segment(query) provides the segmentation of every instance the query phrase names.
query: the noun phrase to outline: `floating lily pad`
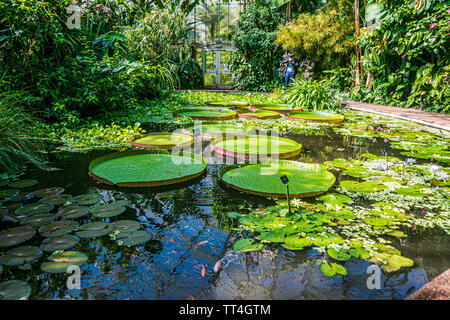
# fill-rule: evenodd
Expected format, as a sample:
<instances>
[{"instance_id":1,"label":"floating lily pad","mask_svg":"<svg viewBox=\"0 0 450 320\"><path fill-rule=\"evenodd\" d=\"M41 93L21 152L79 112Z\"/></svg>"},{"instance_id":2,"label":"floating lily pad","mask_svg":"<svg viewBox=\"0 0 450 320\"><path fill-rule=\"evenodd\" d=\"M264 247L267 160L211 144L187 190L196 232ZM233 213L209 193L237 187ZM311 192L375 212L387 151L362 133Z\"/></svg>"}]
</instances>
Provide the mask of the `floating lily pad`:
<instances>
[{"instance_id":1,"label":"floating lily pad","mask_svg":"<svg viewBox=\"0 0 450 320\"><path fill-rule=\"evenodd\" d=\"M27 188L35 185L39 182L37 180L31 179L25 179L27 180L22 180L14 181L9 184L9 187L13 188L17 188L21 189L22 188Z\"/></svg>"},{"instance_id":2,"label":"floating lily pad","mask_svg":"<svg viewBox=\"0 0 450 320\"><path fill-rule=\"evenodd\" d=\"M347 275L347 271L344 267L340 265L335 263L331 263L331 266L334 271L338 274L345 276Z\"/></svg>"},{"instance_id":3,"label":"floating lily pad","mask_svg":"<svg viewBox=\"0 0 450 320\"><path fill-rule=\"evenodd\" d=\"M23 220L21 222L22 225L26 225L35 228L49 224L54 221L57 217L56 215L52 214L38 214L27 217Z\"/></svg>"},{"instance_id":4,"label":"floating lily pad","mask_svg":"<svg viewBox=\"0 0 450 320\"><path fill-rule=\"evenodd\" d=\"M234 107L232 106L238 107L242 107L249 106L249 103L242 101L208 101L204 103L209 106L226 107Z\"/></svg>"},{"instance_id":5,"label":"floating lily pad","mask_svg":"<svg viewBox=\"0 0 450 320\"><path fill-rule=\"evenodd\" d=\"M17 202L25 201L31 199L33 196L33 194L28 192L20 192L15 195L9 198L10 201Z\"/></svg>"},{"instance_id":6,"label":"floating lily pad","mask_svg":"<svg viewBox=\"0 0 450 320\"><path fill-rule=\"evenodd\" d=\"M93 223L89 223L79 226L78 231L77 230L76 235L81 238L94 238L103 236L107 234L111 233L114 228L114 227L111 223L101 222L91 222Z\"/></svg>"},{"instance_id":7,"label":"floating lily pad","mask_svg":"<svg viewBox=\"0 0 450 320\"><path fill-rule=\"evenodd\" d=\"M284 242L285 240L285 233L283 230L279 229L278 230L274 230L265 234L260 238L262 241L273 242Z\"/></svg>"},{"instance_id":8,"label":"floating lily pad","mask_svg":"<svg viewBox=\"0 0 450 320\"><path fill-rule=\"evenodd\" d=\"M277 198L282 198L286 196L286 187L280 181L280 177L286 175L289 180L289 189L291 197L305 197L317 195L325 192L332 187L335 181L334 175L318 165L301 163L292 161L281 160L264 163L241 166L241 167L232 166L222 169L219 174L221 180L227 185L240 191L256 195Z\"/></svg>"},{"instance_id":9,"label":"floating lily pad","mask_svg":"<svg viewBox=\"0 0 450 320\"><path fill-rule=\"evenodd\" d=\"M239 118L254 119L262 119L260 120L267 119L276 119L280 117L280 113L279 112L264 110L258 110L254 111L246 110L242 110L238 111L237 115Z\"/></svg>"},{"instance_id":10,"label":"floating lily pad","mask_svg":"<svg viewBox=\"0 0 450 320\"><path fill-rule=\"evenodd\" d=\"M114 230L118 230L121 232L126 232L135 231L140 229L140 225L137 221L129 220L121 220L117 221L111 223L114 225Z\"/></svg>"},{"instance_id":11,"label":"floating lily pad","mask_svg":"<svg viewBox=\"0 0 450 320\"><path fill-rule=\"evenodd\" d=\"M76 219L84 216L88 215L90 211L88 207L80 206L71 206L63 208L62 209L58 211L57 216L61 217L61 219L66 220Z\"/></svg>"},{"instance_id":12,"label":"floating lily pad","mask_svg":"<svg viewBox=\"0 0 450 320\"><path fill-rule=\"evenodd\" d=\"M337 205L341 205L352 201L351 198L347 197L347 196L335 193L333 193L331 194L325 195L318 198L318 200L323 201L321 202L327 203L333 206Z\"/></svg>"},{"instance_id":13,"label":"floating lily pad","mask_svg":"<svg viewBox=\"0 0 450 320\"><path fill-rule=\"evenodd\" d=\"M206 138L219 137L223 136L228 137L247 134L249 132L250 128L239 124L223 122L202 122L199 124L195 124L187 127L184 129L194 135L199 131L200 135Z\"/></svg>"},{"instance_id":14,"label":"floating lily pad","mask_svg":"<svg viewBox=\"0 0 450 320\"><path fill-rule=\"evenodd\" d=\"M194 120L224 120L231 119L236 117L236 113L232 110L224 108L223 109L217 108L187 108L185 109L181 109L175 112L175 116L188 117Z\"/></svg>"},{"instance_id":15,"label":"floating lily pad","mask_svg":"<svg viewBox=\"0 0 450 320\"><path fill-rule=\"evenodd\" d=\"M252 108L250 109L254 110L258 110L271 111L281 113L288 113L293 111L295 109L294 108L287 104L275 103L271 103L267 104L254 104Z\"/></svg>"},{"instance_id":16,"label":"floating lily pad","mask_svg":"<svg viewBox=\"0 0 450 320\"><path fill-rule=\"evenodd\" d=\"M294 235L285 238L285 244L292 250L300 250L304 248L313 244L313 241L307 238L303 238L296 235Z\"/></svg>"},{"instance_id":17,"label":"floating lily pad","mask_svg":"<svg viewBox=\"0 0 450 320\"><path fill-rule=\"evenodd\" d=\"M302 145L293 140L279 137L278 136L258 135L249 135L244 137L240 137L233 139L229 139L217 141L212 144L212 149L218 156L244 159L253 158L265 158L274 156L278 156L280 158L288 158L299 154L302 149Z\"/></svg>"},{"instance_id":18,"label":"floating lily pad","mask_svg":"<svg viewBox=\"0 0 450 320\"><path fill-rule=\"evenodd\" d=\"M332 277L336 275L336 273L334 269L327 263L323 263L320 265L320 269L323 274L329 277Z\"/></svg>"},{"instance_id":19,"label":"floating lily pad","mask_svg":"<svg viewBox=\"0 0 450 320\"><path fill-rule=\"evenodd\" d=\"M0 187L3 187L8 185L9 184L9 180L7 179L0 178Z\"/></svg>"},{"instance_id":20,"label":"floating lily pad","mask_svg":"<svg viewBox=\"0 0 450 320\"><path fill-rule=\"evenodd\" d=\"M31 293L31 288L29 284L23 281L17 280L12 280L0 283L0 300L21 300L29 297Z\"/></svg>"},{"instance_id":21,"label":"floating lily pad","mask_svg":"<svg viewBox=\"0 0 450 320\"><path fill-rule=\"evenodd\" d=\"M84 206L97 204L101 199L101 196L98 194L84 194L74 197L72 200L73 205L80 206Z\"/></svg>"},{"instance_id":22,"label":"floating lily pad","mask_svg":"<svg viewBox=\"0 0 450 320\"><path fill-rule=\"evenodd\" d=\"M26 263L32 262L38 259L42 256L42 252L40 248L33 246L24 246L9 250L6 254L0 256L0 264L8 266L20 266Z\"/></svg>"},{"instance_id":23,"label":"floating lily pad","mask_svg":"<svg viewBox=\"0 0 450 320\"><path fill-rule=\"evenodd\" d=\"M364 222L370 225L378 227L386 226L388 224L388 220L381 218L376 218L371 217L364 219Z\"/></svg>"},{"instance_id":24,"label":"floating lily pad","mask_svg":"<svg viewBox=\"0 0 450 320\"><path fill-rule=\"evenodd\" d=\"M48 251L51 252L59 250L65 250L69 249L73 247L78 243L80 239L76 236L72 235L63 235L61 236L51 237L44 239L41 245L41 249L44 251Z\"/></svg>"},{"instance_id":25,"label":"floating lily pad","mask_svg":"<svg viewBox=\"0 0 450 320\"><path fill-rule=\"evenodd\" d=\"M101 157L91 162L89 169L90 175L95 179L105 184L114 185L121 187L153 187L173 184L187 181L203 174L206 169L206 163L203 157L190 153L185 153L181 152L177 155L170 154L161 150L137 150L116 153Z\"/></svg>"},{"instance_id":26,"label":"floating lily pad","mask_svg":"<svg viewBox=\"0 0 450 320\"><path fill-rule=\"evenodd\" d=\"M359 183L355 181L340 181L340 186L350 191L354 192L367 193L371 193L380 191L384 190L388 187L386 186L380 182L374 181L366 181Z\"/></svg>"},{"instance_id":27,"label":"floating lily pad","mask_svg":"<svg viewBox=\"0 0 450 320\"><path fill-rule=\"evenodd\" d=\"M290 112L286 117L286 119L293 120L299 120L307 122L319 122L334 123L338 123L343 122L344 118L344 116L340 114L329 113L325 112L313 112L293 111L295 112Z\"/></svg>"},{"instance_id":28,"label":"floating lily pad","mask_svg":"<svg viewBox=\"0 0 450 320\"><path fill-rule=\"evenodd\" d=\"M42 198L47 197L53 195L64 193L65 189L61 187L51 187L49 188L41 189L34 192L34 196Z\"/></svg>"},{"instance_id":29,"label":"floating lily pad","mask_svg":"<svg viewBox=\"0 0 450 320\"><path fill-rule=\"evenodd\" d=\"M399 238L406 238L407 236L404 232L397 230L396 230L389 232L388 235Z\"/></svg>"},{"instance_id":30,"label":"floating lily pad","mask_svg":"<svg viewBox=\"0 0 450 320\"><path fill-rule=\"evenodd\" d=\"M428 195L414 188L410 187L401 187L403 188L399 188L395 189L395 192L402 195L413 197L425 197Z\"/></svg>"},{"instance_id":31,"label":"floating lily pad","mask_svg":"<svg viewBox=\"0 0 450 320\"><path fill-rule=\"evenodd\" d=\"M152 236L149 232L141 230L140 230L135 231L121 232L117 235L116 240L116 242L120 245L128 247L143 244L151 240Z\"/></svg>"},{"instance_id":32,"label":"floating lily pad","mask_svg":"<svg viewBox=\"0 0 450 320\"><path fill-rule=\"evenodd\" d=\"M246 252L258 250L260 250L263 248L263 244L261 243L254 243L255 239L251 239L247 238L249 239L241 239L235 242L233 246L233 248L235 251Z\"/></svg>"},{"instance_id":33,"label":"floating lily pad","mask_svg":"<svg viewBox=\"0 0 450 320\"><path fill-rule=\"evenodd\" d=\"M171 149L176 147L180 148L191 145L194 141L192 137L188 135L184 134L176 133L151 133L143 137L140 137L130 141L130 143L134 146L142 148L152 148Z\"/></svg>"},{"instance_id":34,"label":"floating lily pad","mask_svg":"<svg viewBox=\"0 0 450 320\"><path fill-rule=\"evenodd\" d=\"M338 252L337 250L333 248L329 248L327 251L327 254L332 258L339 261L345 261L350 259L351 257L351 256L346 249L340 249Z\"/></svg>"},{"instance_id":35,"label":"floating lily pad","mask_svg":"<svg viewBox=\"0 0 450 320\"><path fill-rule=\"evenodd\" d=\"M19 190L15 189L7 189L3 190L0 190L0 198L6 199L10 198L19 193Z\"/></svg>"},{"instance_id":36,"label":"floating lily pad","mask_svg":"<svg viewBox=\"0 0 450 320\"><path fill-rule=\"evenodd\" d=\"M129 205L133 202L129 200L118 200L113 203L114 204L118 206L124 206L124 207Z\"/></svg>"},{"instance_id":37,"label":"floating lily pad","mask_svg":"<svg viewBox=\"0 0 450 320\"><path fill-rule=\"evenodd\" d=\"M108 204L104 205L100 205L90 209L90 213L95 217L98 218L107 218L116 216L122 214L125 210L127 208L114 204Z\"/></svg>"},{"instance_id":38,"label":"floating lily pad","mask_svg":"<svg viewBox=\"0 0 450 320\"><path fill-rule=\"evenodd\" d=\"M70 233L78 228L79 224L78 222L69 220L64 220L62 221L57 221L44 226L41 226L38 231L44 237L54 237L64 235Z\"/></svg>"},{"instance_id":39,"label":"floating lily pad","mask_svg":"<svg viewBox=\"0 0 450 320\"><path fill-rule=\"evenodd\" d=\"M0 231L0 247L4 247L13 246L20 243L24 242L32 238L36 233L36 231L30 227L26 226L22 226L24 227L15 227Z\"/></svg>"},{"instance_id":40,"label":"floating lily pad","mask_svg":"<svg viewBox=\"0 0 450 320\"><path fill-rule=\"evenodd\" d=\"M43 198L40 200L38 201L41 202L46 203L50 203L54 205L55 206L61 205L71 201L72 200L72 196L71 195L63 194L57 194L59 195L54 195Z\"/></svg>"},{"instance_id":41,"label":"floating lily pad","mask_svg":"<svg viewBox=\"0 0 450 320\"><path fill-rule=\"evenodd\" d=\"M53 204L36 202L37 203L34 203L28 204L16 209L15 212L16 215L29 215L42 214L47 213L53 210L54 206Z\"/></svg>"},{"instance_id":42,"label":"floating lily pad","mask_svg":"<svg viewBox=\"0 0 450 320\"><path fill-rule=\"evenodd\" d=\"M73 265L80 266L84 265L88 260L87 255L82 252L76 251L65 251L65 252L53 254L47 259L51 261L42 263L41 268L42 271L50 273L66 273L68 267Z\"/></svg>"}]
</instances>

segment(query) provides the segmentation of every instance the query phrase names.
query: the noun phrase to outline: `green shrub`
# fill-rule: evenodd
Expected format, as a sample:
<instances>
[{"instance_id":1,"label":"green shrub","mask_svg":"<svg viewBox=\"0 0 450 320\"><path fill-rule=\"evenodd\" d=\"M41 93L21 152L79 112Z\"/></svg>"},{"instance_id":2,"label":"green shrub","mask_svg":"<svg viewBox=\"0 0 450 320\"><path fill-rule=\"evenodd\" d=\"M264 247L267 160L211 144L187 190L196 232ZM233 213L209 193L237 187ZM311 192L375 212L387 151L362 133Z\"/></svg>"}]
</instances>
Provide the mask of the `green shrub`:
<instances>
[{"instance_id":1,"label":"green shrub","mask_svg":"<svg viewBox=\"0 0 450 320\"><path fill-rule=\"evenodd\" d=\"M297 107L302 107L303 110L313 111L330 110L338 109L339 105L334 95L334 92L331 87L331 82L324 80L320 81L316 81L294 80L290 87L282 98L284 101Z\"/></svg>"}]
</instances>

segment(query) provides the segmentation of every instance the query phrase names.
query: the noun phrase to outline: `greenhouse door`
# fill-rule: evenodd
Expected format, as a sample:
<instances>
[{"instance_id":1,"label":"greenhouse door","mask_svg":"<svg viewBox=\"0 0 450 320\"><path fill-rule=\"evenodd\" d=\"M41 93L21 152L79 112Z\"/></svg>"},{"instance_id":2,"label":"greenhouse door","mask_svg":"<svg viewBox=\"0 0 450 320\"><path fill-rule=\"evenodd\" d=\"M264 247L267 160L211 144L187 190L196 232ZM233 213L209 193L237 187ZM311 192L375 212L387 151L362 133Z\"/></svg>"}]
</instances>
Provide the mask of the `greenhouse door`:
<instances>
[{"instance_id":1,"label":"greenhouse door","mask_svg":"<svg viewBox=\"0 0 450 320\"><path fill-rule=\"evenodd\" d=\"M202 47L202 59L204 84L205 88L226 89L231 88L231 72L229 69L227 61L228 61L232 51L235 50L231 47L219 46L221 47L215 46L217 47Z\"/></svg>"}]
</instances>

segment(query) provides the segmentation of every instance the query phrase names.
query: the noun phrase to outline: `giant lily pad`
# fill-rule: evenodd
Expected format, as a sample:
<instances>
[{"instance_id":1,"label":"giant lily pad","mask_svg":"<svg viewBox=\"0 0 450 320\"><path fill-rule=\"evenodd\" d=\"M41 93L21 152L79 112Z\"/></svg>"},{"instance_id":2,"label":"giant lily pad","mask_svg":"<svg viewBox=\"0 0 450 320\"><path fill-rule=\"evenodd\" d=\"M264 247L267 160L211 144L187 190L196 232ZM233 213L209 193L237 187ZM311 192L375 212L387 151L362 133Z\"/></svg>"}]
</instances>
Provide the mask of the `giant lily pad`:
<instances>
[{"instance_id":1,"label":"giant lily pad","mask_svg":"<svg viewBox=\"0 0 450 320\"><path fill-rule=\"evenodd\" d=\"M65 220L61 221L57 221L44 226L41 226L38 231L44 237L52 237L61 236L69 233L77 229L79 225L79 223L75 221L68 220Z\"/></svg>"},{"instance_id":2,"label":"giant lily pad","mask_svg":"<svg viewBox=\"0 0 450 320\"><path fill-rule=\"evenodd\" d=\"M18 280L11 280L4 282L0 283L0 300L21 300L27 298L31 293L31 288L28 283Z\"/></svg>"},{"instance_id":3,"label":"giant lily pad","mask_svg":"<svg viewBox=\"0 0 450 320\"><path fill-rule=\"evenodd\" d=\"M57 194L59 195L54 195L43 198L40 200L38 201L41 202L46 203L50 203L56 206L64 204L71 201L72 200L72 196L67 194Z\"/></svg>"},{"instance_id":4,"label":"giant lily pad","mask_svg":"<svg viewBox=\"0 0 450 320\"><path fill-rule=\"evenodd\" d=\"M82 266L87 262L88 258L83 252L75 251L64 251L66 252L57 253L53 254L46 259L51 261L42 263L41 268L42 271L50 273L66 273L68 267L73 265Z\"/></svg>"},{"instance_id":5,"label":"giant lily pad","mask_svg":"<svg viewBox=\"0 0 450 320\"><path fill-rule=\"evenodd\" d=\"M77 236L81 238L94 238L103 236L110 233L114 228L114 227L111 223L101 222L91 222L93 223L88 223L83 225L79 227L77 232L76 233Z\"/></svg>"},{"instance_id":6,"label":"giant lily pad","mask_svg":"<svg viewBox=\"0 0 450 320\"><path fill-rule=\"evenodd\" d=\"M0 264L8 266L19 266L25 263L33 262L42 256L42 252L40 248L33 246L24 246L9 250L5 255L0 256Z\"/></svg>"},{"instance_id":7,"label":"giant lily pad","mask_svg":"<svg viewBox=\"0 0 450 320\"><path fill-rule=\"evenodd\" d=\"M91 162L89 169L90 175L95 179L106 184L122 187L137 187L160 186L173 184L183 182L197 177L204 173L206 169L206 163L203 157L190 153L185 153L181 152L176 155L172 155L161 150L136 150L116 153L101 157Z\"/></svg>"},{"instance_id":8,"label":"giant lily pad","mask_svg":"<svg viewBox=\"0 0 450 320\"><path fill-rule=\"evenodd\" d=\"M201 122L200 124L194 123L196 124L185 127L185 130L194 135L199 132L202 137L206 139L216 137L214 138L221 137L231 137L239 135L244 135L248 133L250 129L247 127L239 124L223 122Z\"/></svg>"},{"instance_id":9,"label":"giant lily pad","mask_svg":"<svg viewBox=\"0 0 450 320\"><path fill-rule=\"evenodd\" d=\"M39 182L37 180L31 179L28 179L24 180L20 180L12 182L9 185L9 187L13 188L17 188L21 189L22 188L27 188L35 185Z\"/></svg>"},{"instance_id":10,"label":"giant lily pad","mask_svg":"<svg viewBox=\"0 0 450 320\"><path fill-rule=\"evenodd\" d=\"M31 215L47 213L54 209L54 205L49 203L44 203L36 202L38 203L33 203L25 205L15 210L15 214L18 215Z\"/></svg>"},{"instance_id":11,"label":"giant lily pad","mask_svg":"<svg viewBox=\"0 0 450 320\"><path fill-rule=\"evenodd\" d=\"M264 158L271 157L288 158L297 155L301 152L302 145L293 140L279 137L278 136L256 135L248 135L250 136L240 137L233 139L228 139L214 142L212 145L212 149L217 156L245 159L252 158Z\"/></svg>"},{"instance_id":12,"label":"giant lily pad","mask_svg":"<svg viewBox=\"0 0 450 320\"><path fill-rule=\"evenodd\" d=\"M22 226L24 227L15 227L0 231L0 247L4 247L13 246L20 243L24 242L32 238L36 233L36 231L30 227L26 226Z\"/></svg>"},{"instance_id":13,"label":"giant lily pad","mask_svg":"<svg viewBox=\"0 0 450 320\"><path fill-rule=\"evenodd\" d=\"M226 107L242 107L249 106L249 103L242 101L208 101L204 103L209 106Z\"/></svg>"},{"instance_id":14,"label":"giant lily pad","mask_svg":"<svg viewBox=\"0 0 450 320\"><path fill-rule=\"evenodd\" d=\"M256 119L262 119L260 120L267 119L276 119L280 117L280 113L274 111L258 110L254 111L246 110L239 110L237 114L239 118Z\"/></svg>"},{"instance_id":15,"label":"giant lily pad","mask_svg":"<svg viewBox=\"0 0 450 320\"><path fill-rule=\"evenodd\" d=\"M61 219L66 220L76 219L85 216L89 214L89 209L88 207L80 206L71 206L63 208L59 211L58 210L57 216L61 217Z\"/></svg>"},{"instance_id":16,"label":"giant lily pad","mask_svg":"<svg viewBox=\"0 0 450 320\"><path fill-rule=\"evenodd\" d=\"M175 116L189 117L194 120L222 120L231 119L236 117L236 112L229 109L223 108L224 109L216 108L188 108L184 109L181 109L175 112Z\"/></svg>"},{"instance_id":17,"label":"giant lily pad","mask_svg":"<svg viewBox=\"0 0 450 320\"><path fill-rule=\"evenodd\" d=\"M34 195L37 197L43 198L49 196L63 193L65 189L61 187L51 187L49 188L41 189L34 192Z\"/></svg>"},{"instance_id":18,"label":"giant lily pad","mask_svg":"<svg viewBox=\"0 0 450 320\"><path fill-rule=\"evenodd\" d=\"M150 148L171 149L176 147L180 148L191 145L194 141L192 137L188 135L177 133L151 133L143 137L140 137L130 141L131 145L138 147L152 149Z\"/></svg>"},{"instance_id":19,"label":"giant lily pad","mask_svg":"<svg viewBox=\"0 0 450 320\"><path fill-rule=\"evenodd\" d=\"M333 185L335 181L334 175L318 165L301 163L292 161L280 160L256 164L240 166L230 166L222 169L219 175L221 180L227 185L237 190L256 195L268 197L281 198L286 197L286 187L280 181L280 177L286 175L289 180L289 189L291 197L305 197L314 196L328 191Z\"/></svg>"},{"instance_id":20,"label":"giant lily pad","mask_svg":"<svg viewBox=\"0 0 450 320\"><path fill-rule=\"evenodd\" d=\"M291 105L276 103L271 103L267 104L254 104L252 108L252 110L260 110L276 112L281 113L288 113L293 111L295 109L290 106Z\"/></svg>"},{"instance_id":21,"label":"giant lily pad","mask_svg":"<svg viewBox=\"0 0 450 320\"><path fill-rule=\"evenodd\" d=\"M72 200L73 205L80 206L84 206L97 204L101 199L101 196L98 194L84 194L74 197Z\"/></svg>"},{"instance_id":22,"label":"giant lily pad","mask_svg":"<svg viewBox=\"0 0 450 320\"><path fill-rule=\"evenodd\" d=\"M299 120L307 122L319 122L334 123L338 123L343 122L344 118L344 116L340 114L329 113L325 112L311 112L296 111L289 113L286 117L286 119L293 120Z\"/></svg>"},{"instance_id":23,"label":"giant lily pad","mask_svg":"<svg viewBox=\"0 0 450 320\"><path fill-rule=\"evenodd\" d=\"M131 246L140 245L145 243L151 240L151 235L149 232L141 230L136 230L138 231L134 231L120 232L116 237L116 242L120 245L129 247Z\"/></svg>"},{"instance_id":24,"label":"giant lily pad","mask_svg":"<svg viewBox=\"0 0 450 320\"><path fill-rule=\"evenodd\" d=\"M80 239L76 236L72 235L64 235L60 236L45 238L41 244L41 248L43 251L47 251L51 252L59 250L65 250L69 249L73 247L78 243Z\"/></svg>"},{"instance_id":25,"label":"giant lily pad","mask_svg":"<svg viewBox=\"0 0 450 320\"><path fill-rule=\"evenodd\" d=\"M108 204L104 205L100 205L90 209L90 213L95 217L98 218L107 218L116 216L122 214L125 210L127 208L114 204Z\"/></svg>"}]
</instances>

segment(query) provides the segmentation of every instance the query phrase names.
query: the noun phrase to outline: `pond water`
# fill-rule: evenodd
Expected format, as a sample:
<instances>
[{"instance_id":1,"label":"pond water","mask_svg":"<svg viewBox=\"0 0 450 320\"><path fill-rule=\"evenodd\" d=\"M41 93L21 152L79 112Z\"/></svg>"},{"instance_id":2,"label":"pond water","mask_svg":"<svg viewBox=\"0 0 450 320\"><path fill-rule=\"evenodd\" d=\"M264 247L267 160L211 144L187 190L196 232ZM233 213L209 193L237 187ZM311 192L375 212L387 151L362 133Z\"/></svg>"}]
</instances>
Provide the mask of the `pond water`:
<instances>
[{"instance_id":1,"label":"pond water","mask_svg":"<svg viewBox=\"0 0 450 320\"><path fill-rule=\"evenodd\" d=\"M274 205L272 200L244 195L226 188L219 183L218 172L225 164L209 164L205 175L188 184L159 190L147 189L114 190L97 183L88 177L88 165L94 158L113 152L108 150L85 153L74 153L62 152L52 154L52 165L60 170L47 172L32 170L20 179L31 178L40 181L31 191L47 187L61 186L66 188L65 193L74 196L89 193L101 194L101 204L126 199L131 201L123 214L103 221L136 220L153 238L144 245L128 248L117 245L108 235L94 239L83 239L72 249L86 253L89 259L87 264L81 267L81 289L68 289L66 283L68 274L51 274L41 271L39 266L47 257L46 253L27 270L4 266L0 278L0 282L12 279L23 280L31 284L32 292L28 299L233 299L403 299L448 268L450 264L449 236L433 230L396 240L393 245L415 262L414 266L391 273L382 273L381 290L368 290L366 282L369 276L366 269L372 264L360 259L352 258L344 263L349 276L328 278L319 269L321 254L314 250L290 251L275 244L267 245L264 250L245 253L234 252L231 247L240 233L229 229L232 223L226 216L226 212ZM382 156L380 149L386 145L330 132L326 135L287 135L304 146L298 161L312 163L321 163L338 158L355 158L366 152ZM30 240L19 245L39 245L44 238L38 234ZM390 155L405 159L400 150L387 148ZM212 271L218 259L225 259L219 272ZM0 225L0 230L14 226L11 222L2 221ZM103 219L81 218L77 222L99 221ZM202 276L202 266L206 267L206 275ZM199 246L195 245L205 241L209 242ZM29 199L30 204L37 199Z\"/></svg>"}]
</instances>

